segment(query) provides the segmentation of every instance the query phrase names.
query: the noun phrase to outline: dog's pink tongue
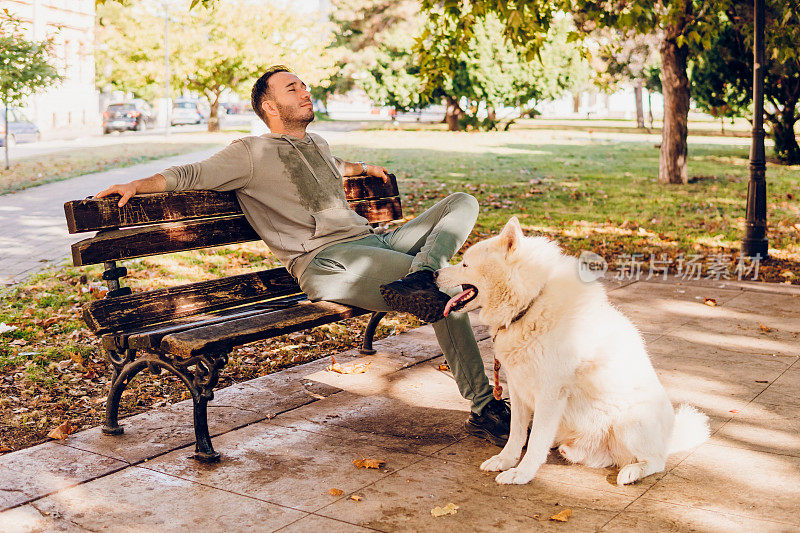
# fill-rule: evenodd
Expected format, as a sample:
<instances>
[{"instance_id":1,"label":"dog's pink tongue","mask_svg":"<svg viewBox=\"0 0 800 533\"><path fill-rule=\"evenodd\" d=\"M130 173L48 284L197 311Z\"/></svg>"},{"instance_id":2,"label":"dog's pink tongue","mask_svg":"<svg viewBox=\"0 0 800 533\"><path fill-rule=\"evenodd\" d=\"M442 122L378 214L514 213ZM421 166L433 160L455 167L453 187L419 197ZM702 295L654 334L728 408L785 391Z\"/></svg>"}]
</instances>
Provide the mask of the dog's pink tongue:
<instances>
[{"instance_id":1,"label":"dog's pink tongue","mask_svg":"<svg viewBox=\"0 0 800 533\"><path fill-rule=\"evenodd\" d=\"M443 315L446 317L454 306L458 305L462 301L470 296L472 289L467 289L456 295L451 298L447 303L444 310Z\"/></svg>"}]
</instances>

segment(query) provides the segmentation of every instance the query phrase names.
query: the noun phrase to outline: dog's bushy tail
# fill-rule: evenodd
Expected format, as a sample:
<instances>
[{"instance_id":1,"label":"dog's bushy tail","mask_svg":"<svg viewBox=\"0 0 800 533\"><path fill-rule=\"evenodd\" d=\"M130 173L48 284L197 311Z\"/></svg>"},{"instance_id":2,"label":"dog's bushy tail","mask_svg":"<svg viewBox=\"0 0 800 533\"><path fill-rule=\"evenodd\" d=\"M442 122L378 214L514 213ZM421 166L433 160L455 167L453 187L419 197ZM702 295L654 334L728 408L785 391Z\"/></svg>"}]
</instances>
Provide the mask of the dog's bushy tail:
<instances>
[{"instance_id":1,"label":"dog's bushy tail","mask_svg":"<svg viewBox=\"0 0 800 533\"><path fill-rule=\"evenodd\" d=\"M683 404L677 408L675 415L675 420L673 430L668 449L670 454L691 448L704 442L710 437L710 430L707 416L692 406L687 404Z\"/></svg>"}]
</instances>

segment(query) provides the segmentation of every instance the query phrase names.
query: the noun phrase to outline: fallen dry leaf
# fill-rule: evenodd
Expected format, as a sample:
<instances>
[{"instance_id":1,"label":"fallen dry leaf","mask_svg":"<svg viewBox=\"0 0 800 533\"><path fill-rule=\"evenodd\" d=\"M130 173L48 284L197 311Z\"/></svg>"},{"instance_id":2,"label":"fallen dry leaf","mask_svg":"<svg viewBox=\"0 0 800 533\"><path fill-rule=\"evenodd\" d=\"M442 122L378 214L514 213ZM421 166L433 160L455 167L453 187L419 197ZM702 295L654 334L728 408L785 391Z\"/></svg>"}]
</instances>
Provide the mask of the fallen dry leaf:
<instances>
[{"instance_id":1,"label":"fallen dry leaf","mask_svg":"<svg viewBox=\"0 0 800 533\"><path fill-rule=\"evenodd\" d=\"M443 507L435 507L430 511L432 516L436 517L440 517L448 514L452 515L456 514L457 510L459 507L453 503L449 503Z\"/></svg>"},{"instance_id":2,"label":"fallen dry leaf","mask_svg":"<svg viewBox=\"0 0 800 533\"><path fill-rule=\"evenodd\" d=\"M49 432L47 436L49 438L59 440L65 440L70 433L74 432L74 428L72 426L69 421L65 421L60 425Z\"/></svg>"},{"instance_id":3,"label":"fallen dry leaf","mask_svg":"<svg viewBox=\"0 0 800 533\"><path fill-rule=\"evenodd\" d=\"M343 490L336 488L332 488L329 490L329 494L335 496L339 496L343 494L344 492Z\"/></svg>"},{"instance_id":4,"label":"fallen dry leaf","mask_svg":"<svg viewBox=\"0 0 800 533\"><path fill-rule=\"evenodd\" d=\"M52 317L42 320L40 323L36 324L45 329L48 327L56 323L60 320L60 317L55 316L57 317Z\"/></svg>"},{"instance_id":5,"label":"fallen dry leaf","mask_svg":"<svg viewBox=\"0 0 800 533\"><path fill-rule=\"evenodd\" d=\"M761 323L759 323L759 326L762 332L766 333L772 331L772 328L769 327L764 325Z\"/></svg>"},{"instance_id":6,"label":"fallen dry leaf","mask_svg":"<svg viewBox=\"0 0 800 533\"><path fill-rule=\"evenodd\" d=\"M710 306L717 306L717 303L715 299L711 298L705 298L704 300L704 304Z\"/></svg>"},{"instance_id":7,"label":"fallen dry leaf","mask_svg":"<svg viewBox=\"0 0 800 533\"><path fill-rule=\"evenodd\" d=\"M350 499L358 502L362 500L362 496L353 494L353 495L350 496Z\"/></svg>"},{"instance_id":8,"label":"fallen dry leaf","mask_svg":"<svg viewBox=\"0 0 800 533\"><path fill-rule=\"evenodd\" d=\"M362 454L358 454L361 455L361 459L357 459L352 462L358 468L364 468L379 469L387 463L383 460L369 458L365 458Z\"/></svg>"},{"instance_id":9,"label":"fallen dry leaf","mask_svg":"<svg viewBox=\"0 0 800 533\"><path fill-rule=\"evenodd\" d=\"M572 513L571 509L564 509L561 511L551 516L549 520L553 521L562 522L567 522L570 517Z\"/></svg>"},{"instance_id":10,"label":"fallen dry leaf","mask_svg":"<svg viewBox=\"0 0 800 533\"><path fill-rule=\"evenodd\" d=\"M6 446L0 446L0 454L1 454L7 453L13 451L12 449Z\"/></svg>"},{"instance_id":11,"label":"fallen dry leaf","mask_svg":"<svg viewBox=\"0 0 800 533\"><path fill-rule=\"evenodd\" d=\"M443 363L438 366L438 370L443 371L449 371L451 370L448 364L447 363Z\"/></svg>"},{"instance_id":12,"label":"fallen dry leaf","mask_svg":"<svg viewBox=\"0 0 800 533\"><path fill-rule=\"evenodd\" d=\"M336 362L334 357L331 355L332 364L327 367L327 370L330 371L342 374L356 374L365 373L368 368L371 364L371 361L364 363L355 363L351 365L342 365Z\"/></svg>"}]
</instances>

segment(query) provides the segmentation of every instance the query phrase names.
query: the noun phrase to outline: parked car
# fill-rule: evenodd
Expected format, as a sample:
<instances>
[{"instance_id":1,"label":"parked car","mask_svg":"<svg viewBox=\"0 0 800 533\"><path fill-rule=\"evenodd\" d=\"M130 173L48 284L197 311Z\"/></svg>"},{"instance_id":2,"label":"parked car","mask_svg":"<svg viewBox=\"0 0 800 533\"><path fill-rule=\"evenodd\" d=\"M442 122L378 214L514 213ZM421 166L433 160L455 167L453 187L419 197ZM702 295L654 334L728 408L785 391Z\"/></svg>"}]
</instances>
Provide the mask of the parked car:
<instances>
[{"instance_id":1,"label":"parked car","mask_svg":"<svg viewBox=\"0 0 800 533\"><path fill-rule=\"evenodd\" d=\"M112 131L141 131L155 126L155 118L149 104L142 100L133 100L135 101L109 104L103 114L103 131L106 135Z\"/></svg>"},{"instance_id":2,"label":"parked car","mask_svg":"<svg viewBox=\"0 0 800 533\"><path fill-rule=\"evenodd\" d=\"M41 136L38 127L25 116L19 109L9 108L8 113L9 114L8 127L9 146L13 146L17 143L32 142L39 141ZM6 124L5 109L0 109L0 146L4 146L6 129Z\"/></svg>"},{"instance_id":3,"label":"parked car","mask_svg":"<svg viewBox=\"0 0 800 533\"><path fill-rule=\"evenodd\" d=\"M203 116L197 102L193 100L181 99L176 99L173 103L171 121L171 125L184 124L200 124L203 120Z\"/></svg>"}]
</instances>

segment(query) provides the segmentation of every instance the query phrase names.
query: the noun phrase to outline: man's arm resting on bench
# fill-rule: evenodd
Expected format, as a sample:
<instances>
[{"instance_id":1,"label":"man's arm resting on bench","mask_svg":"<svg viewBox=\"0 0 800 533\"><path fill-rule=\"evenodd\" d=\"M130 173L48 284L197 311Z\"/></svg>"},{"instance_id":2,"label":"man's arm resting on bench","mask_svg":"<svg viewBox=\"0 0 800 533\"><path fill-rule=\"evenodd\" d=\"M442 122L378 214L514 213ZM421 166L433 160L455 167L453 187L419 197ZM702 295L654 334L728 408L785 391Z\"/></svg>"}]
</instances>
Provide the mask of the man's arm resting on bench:
<instances>
[{"instance_id":1,"label":"man's arm resting on bench","mask_svg":"<svg viewBox=\"0 0 800 533\"><path fill-rule=\"evenodd\" d=\"M136 180L123 184L116 184L96 194L94 198L100 198L114 194L119 194L121 198L117 206L122 207L131 197L137 194L163 192L166 187L166 179L162 174L158 173L150 177Z\"/></svg>"},{"instance_id":2,"label":"man's arm resting on bench","mask_svg":"<svg viewBox=\"0 0 800 533\"><path fill-rule=\"evenodd\" d=\"M357 162L357 163L341 160L344 167L343 176L347 177L364 175L384 178L388 178L388 170L381 166L373 165L364 163L363 168L361 162Z\"/></svg>"}]
</instances>

